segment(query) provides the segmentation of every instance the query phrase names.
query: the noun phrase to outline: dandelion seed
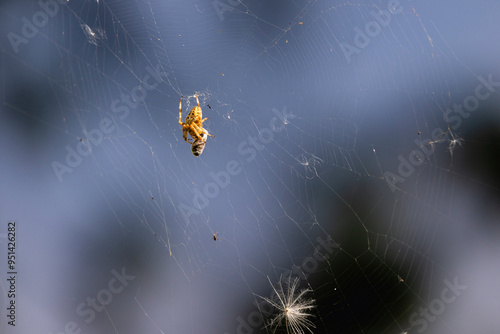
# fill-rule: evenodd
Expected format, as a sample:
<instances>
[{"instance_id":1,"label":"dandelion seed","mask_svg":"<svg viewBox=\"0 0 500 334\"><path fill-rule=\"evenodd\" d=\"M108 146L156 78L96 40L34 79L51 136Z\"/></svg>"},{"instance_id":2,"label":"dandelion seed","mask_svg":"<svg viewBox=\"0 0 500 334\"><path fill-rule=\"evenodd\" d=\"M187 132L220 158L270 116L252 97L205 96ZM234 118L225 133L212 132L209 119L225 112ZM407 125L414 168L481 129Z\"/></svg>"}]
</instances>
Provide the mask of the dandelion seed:
<instances>
[{"instance_id":1,"label":"dandelion seed","mask_svg":"<svg viewBox=\"0 0 500 334\"><path fill-rule=\"evenodd\" d=\"M299 281L298 277L292 279L291 274L285 283L285 288L281 279L275 288L268 276L268 279L278 299L277 301L272 300L272 299L259 296L276 309L278 313L269 321L267 326L272 328L272 333L275 333L277 328L281 326L284 320L286 331L289 334L304 334L305 330L313 334L311 328L315 328L314 323L307 318L313 316L309 312L314 306L314 299L307 299L305 295L313 290L309 289L304 289L299 292L297 290Z\"/></svg>"}]
</instances>

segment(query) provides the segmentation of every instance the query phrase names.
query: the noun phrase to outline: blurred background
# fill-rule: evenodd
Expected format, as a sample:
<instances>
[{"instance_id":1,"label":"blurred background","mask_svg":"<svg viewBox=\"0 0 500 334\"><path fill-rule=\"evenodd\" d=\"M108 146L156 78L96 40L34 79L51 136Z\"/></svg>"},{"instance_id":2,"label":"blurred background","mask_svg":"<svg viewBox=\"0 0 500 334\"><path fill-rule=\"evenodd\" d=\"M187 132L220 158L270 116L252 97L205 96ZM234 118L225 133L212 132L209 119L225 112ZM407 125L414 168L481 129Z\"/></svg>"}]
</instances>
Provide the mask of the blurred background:
<instances>
[{"instance_id":1,"label":"blurred background","mask_svg":"<svg viewBox=\"0 0 500 334\"><path fill-rule=\"evenodd\" d=\"M496 42L500 4L490 1L412 1L408 0L274 1L218 0L209 1L107 0L79 1L43 0L38 1L3 1L0 5L0 316L0 333L286 333L285 326L265 326L277 313L262 298L274 298L272 285L298 277L298 291L309 289L304 298L313 300L310 333L493 333L499 326L500 293L499 167L500 44ZM195 92L199 99L209 136L202 156L195 157L182 137L178 107L182 95L182 120L196 104ZM15 222L15 297L10 296L9 241L9 222ZM11 300L16 304L15 327L8 324ZM283 294L292 294L285 283Z\"/></svg>"}]
</instances>

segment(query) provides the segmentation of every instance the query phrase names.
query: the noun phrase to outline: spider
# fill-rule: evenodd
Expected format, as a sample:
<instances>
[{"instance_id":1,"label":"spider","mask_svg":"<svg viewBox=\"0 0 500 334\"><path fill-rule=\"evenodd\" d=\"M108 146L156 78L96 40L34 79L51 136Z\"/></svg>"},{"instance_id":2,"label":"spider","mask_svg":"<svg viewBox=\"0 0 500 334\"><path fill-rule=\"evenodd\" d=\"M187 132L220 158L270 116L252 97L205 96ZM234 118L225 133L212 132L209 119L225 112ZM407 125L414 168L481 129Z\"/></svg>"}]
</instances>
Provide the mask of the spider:
<instances>
[{"instance_id":1,"label":"spider","mask_svg":"<svg viewBox=\"0 0 500 334\"><path fill-rule=\"evenodd\" d=\"M186 142L193 144L187 137L188 132L195 141L199 140L206 143L206 137L204 138L203 134L213 137L215 137L210 134L203 128L203 124L208 118L202 119L202 112L198 98L196 92L195 95L197 102L197 106L193 107L189 113L186 118L185 123L182 122L182 102L183 96L181 96L179 107L179 124L182 125L183 133L183 137Z\"/></svg>"},{"instance_id":2,"label":"spider","mask_svg":"<svg viewBox=\"0 0 500 334\"><path fill-rule=\"evenodd\" d=\"M219 233L218 232L214 234L213 235L213 240L215 241L220 240Z\"/></svg>"}]
</instances>

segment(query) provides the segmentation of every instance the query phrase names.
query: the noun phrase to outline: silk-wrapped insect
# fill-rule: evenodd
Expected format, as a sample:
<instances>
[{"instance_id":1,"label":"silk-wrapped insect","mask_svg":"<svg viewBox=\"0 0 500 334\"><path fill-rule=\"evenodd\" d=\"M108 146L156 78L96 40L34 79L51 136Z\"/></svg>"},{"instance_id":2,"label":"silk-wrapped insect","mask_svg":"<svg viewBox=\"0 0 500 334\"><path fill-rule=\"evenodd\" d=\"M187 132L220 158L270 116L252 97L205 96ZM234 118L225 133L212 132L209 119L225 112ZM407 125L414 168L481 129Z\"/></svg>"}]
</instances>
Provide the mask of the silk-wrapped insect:
<instances>
[{"instance_id":1,"label":"silk-wrapped insect","mask_svg":"<svg viewBox=\"0 0 500 334\"><path fill-rule=\"evenodd\" d=\"M206 144L207 136L206 134L202 134L201 137L201 139L195 139L193 143L192 142L191 150L194 156L200 156L202 153L204 149Z\"/></svg>"}]
</instances>

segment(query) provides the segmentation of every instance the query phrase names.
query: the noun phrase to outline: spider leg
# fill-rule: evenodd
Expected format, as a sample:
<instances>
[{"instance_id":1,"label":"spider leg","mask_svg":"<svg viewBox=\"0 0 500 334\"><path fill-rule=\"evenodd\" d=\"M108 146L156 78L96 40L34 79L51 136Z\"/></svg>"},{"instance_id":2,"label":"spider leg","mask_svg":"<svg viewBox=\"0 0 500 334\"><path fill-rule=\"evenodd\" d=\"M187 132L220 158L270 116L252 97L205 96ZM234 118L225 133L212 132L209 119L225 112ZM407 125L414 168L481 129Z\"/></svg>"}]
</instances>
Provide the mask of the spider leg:
<instances>
[{"instance_id":1,"label":"spider leg","mask_svg":"<svg viewBox=\"0 0 500 334\"><path fill-rule=\"evenodd\" d=\"M180 100L179 107L179 123L180 125L184 125L184 123L182 121L182 101L183 97L182 95ZM185 135L184 138L186 138Z\"/></svg>"},{"instance_id":2,"label":"spider leg","mask_svg":"<svg viewBox=\"0 0 500 334\"><path fill-rule=\"evenodd\" d=\"M201 120L201 124L202 123L209 119L210 118L203 118L205 119Z\"/></svg>"},{"instance_id":3,"label":"spider leg","mask_svg":"<svg viewBox=\"0 0 500 334\"><path fill-rule=\"evenodd\" d=\"M196 127L197 132L199 133L203 133L208 135L209 136L214 137L214 136L210 134L203 128L195 124L193 124L193 127Z\"/></svg>"},{"instance_id":4,"label":"spider leg","mask_svg":"<svg viewBox=\"0 0 500 334\"><path fill-rule=\"evenodd\" d=\"M183 125L183 137L185 141L191 144L191 143L187 137L188 130L186 126L185 128Z\"/></svg>"},{"instance_id":5,"label":"spider leg","mask_svg":"<svg viewBox=\"0 0 500 334\"><path fill-rule=\"evenodd\" d=\"M203 140L202 135L199 133L202 132L199 127L196 124L192 123L191 125L191 129L194 133L196 137L195 139L193 135L193 138L196 140Z\"/></svg>"},{"instance_id":6,"label":"spider leg","mask_svg":"<svg viewBox=\"0 0 500 334\"><path fill-rule=\"evenodd\" d=\"M197 106L200 107L200 105L197 95L196 91L195 93L195 95L197 102Z\"/></svg>"}]
</instances>

